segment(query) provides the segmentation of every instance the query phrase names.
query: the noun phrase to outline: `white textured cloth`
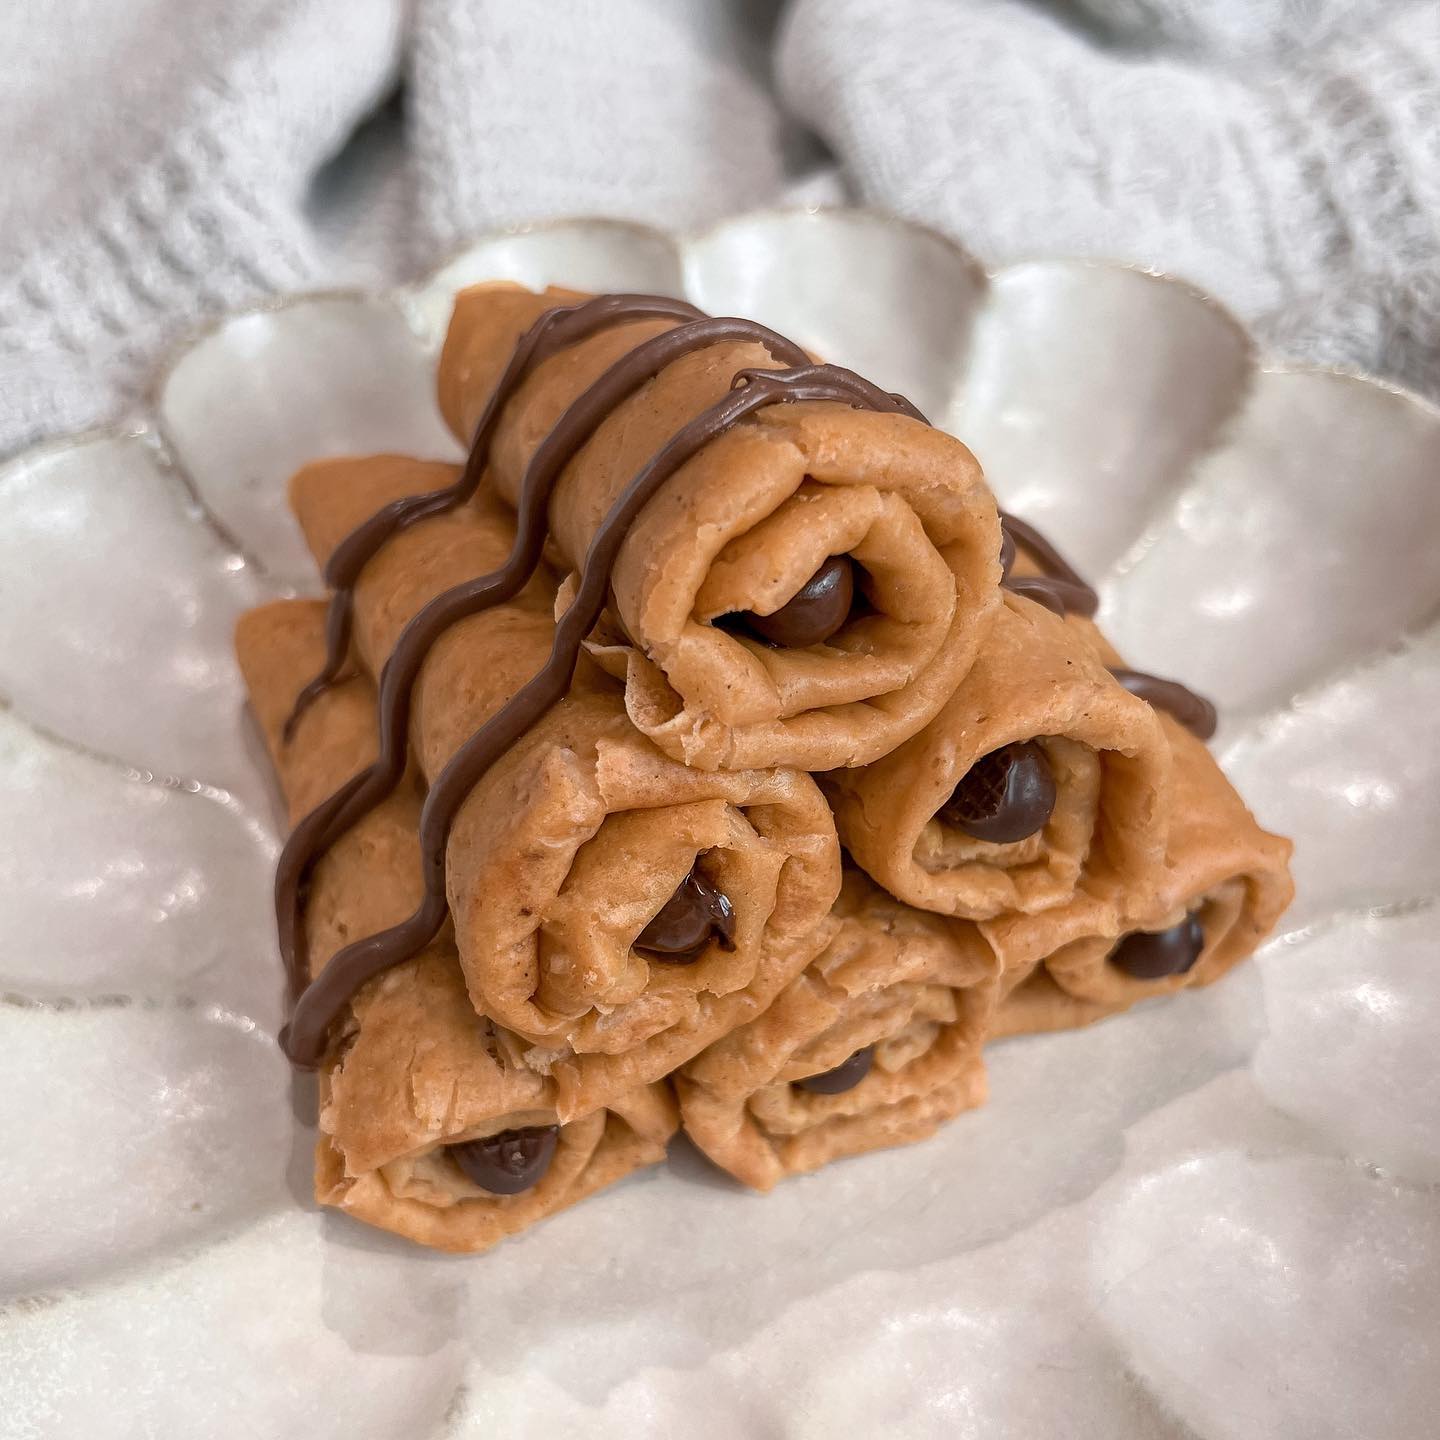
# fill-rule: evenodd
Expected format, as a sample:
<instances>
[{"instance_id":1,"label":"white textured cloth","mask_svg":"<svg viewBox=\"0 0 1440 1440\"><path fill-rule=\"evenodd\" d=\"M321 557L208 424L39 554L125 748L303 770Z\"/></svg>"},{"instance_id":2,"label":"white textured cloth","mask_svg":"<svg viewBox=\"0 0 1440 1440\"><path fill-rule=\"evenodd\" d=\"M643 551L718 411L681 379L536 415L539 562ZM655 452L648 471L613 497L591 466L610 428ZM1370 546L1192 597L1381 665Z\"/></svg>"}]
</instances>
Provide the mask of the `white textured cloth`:
<instances>
[{"instance_id":1,"label":"white textured cloth","mask_svg":"<svg viewBox=\"0 0 1440 1440\"><path fill-rule=\"evenodd\" d=\"M107 419L128 402L166 346L208 316L316 281L327 272L326 258L304 207L311 178L390 85L401 51L403 0L50 0L0 6L0 127L6 162L0 176L0 454L26 439Z\"/></svg>"},{"instance_id":2,"label":"white textured cloth","mask_svg":"<svg viewBox=\"0 0 1440 1440\"><path fill-rule=\"evenodd\" d=\"M828 162L848 194L939 226L991 263L1038 252L1112 256L1179 273L1216 292L1285 353L1361 366L1440 394L1440 8L1431 0L915 0L554 0L541 7L494 0L52 0L0 8L0 128L9 161L0 177L0 454L36 437L122 414L165 346L209 316L290 288L408 276L486 227L560 214L603 213L683 226L797 193ZM403 103L381 104L399 82Z\"/></svg>"},{"instance_id":3,"label":"white textured cloth","mask_svg":"<svg viewBox=\"0 0 1440 1440\"><path fill-rule=\"evenodd\" d=\"M1306 358L1378 371L1432 392L1440 391L1440 6L1394 0L1292 4L1265 0L1083 0L1088 13L1112 15L1132 43L1108 46L1021 0L798 0L780 48L779 75L786 98L843 156L849 181L865 199L940 226L990 262L1042 252L1131 260L1186 277L1235 308L1267 341ZM1214 46L1203 61L1190 52L1204 39ZM1143 19L1151 47L1133 44Z\"/></svg>"}]
</instances>

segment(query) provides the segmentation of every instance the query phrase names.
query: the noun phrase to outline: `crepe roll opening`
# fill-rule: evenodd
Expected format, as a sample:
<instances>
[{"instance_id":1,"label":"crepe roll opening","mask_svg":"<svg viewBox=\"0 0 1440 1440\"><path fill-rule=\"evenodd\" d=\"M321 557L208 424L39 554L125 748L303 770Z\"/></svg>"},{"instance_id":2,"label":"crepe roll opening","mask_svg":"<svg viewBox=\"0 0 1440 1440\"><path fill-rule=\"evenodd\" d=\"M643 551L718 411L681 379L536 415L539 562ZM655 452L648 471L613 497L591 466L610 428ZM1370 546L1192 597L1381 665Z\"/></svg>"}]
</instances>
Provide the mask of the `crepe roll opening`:
<instances>
[{"instance_id":1,"label":"crepe roll opening","mask_svg":"<svg viewBox=\"0 0 1440 1440\"><path fill-rule=\"evenodd\" d=\"M454 898L456 933L467 971L478 1007L527 1037L535 1048L528 1061L561 1081L588 1087L607 1066L653 1079L693 1056L729 1021L738 1023L792 978L818 949L839 880L839 853L830 812L812 779L793 771L698 772L671 762L630 727L613 692L574 696L550 715L487 778L462 814L451 847L463 846L468 880ZM696 955L679 957L648 953L641 939L688 882L694 881L727 910Z\"/></svg>"},{"instance_id":2,"label":"crepe roll opening","mask_svg":"<svg viewBox=\"0 0 1440 1440\"><path fill-rule=\"evenodd\" d=\"M752 1094L747 1106L758 1123L772 1136L789 1137L813 1131L836 1118L868 1114L955 1080L966 1067L981 1033L955 990L945 985L898 985L844 1016L837 1024L795 1053L773 1082ZM818 1089L804 1082L842 1072L859 1056L869 1057L851 1083Z\"/></svg>"},{"instance_id":3,"label":"crepe roll opening","mask_svg":"<svg viewBox=\"0 0 1440 1440\"><path fill-rule=\"evenodd\" d=\"M1029 600L1007 596L971 670L927 727L889 756L864 768L826 777L842 839L858 863L894 895L921 908L982 922L1009 914L1026 916L1135 888L1153 890L1164 856L1169 750L1154 711L1119 687L1087 645L1057 617Z\"/></svg>"},{"instance_id":4,"label":"crepe roll opening","mask_svg":"<svg viewBox=\"0 0 1440 1440\"><path fill-rule=\"evenodd\" d=\"M1137 921L1106 926L1106 932L1076 939L1058 947L1043 959L1044 968L1064 992L1099 1005L1121 1007L1145 998L1212 982L1251 952L1258 941L1253 906L1248 903L1245 877L1233 876Z\"/></svg>"},{"instance_id":5,"label":"crepe roll opening","mask_svg":"<svg viewBox=\"0 0 1440 1440\"><path fill-rule=\"evenodd\" d=\"M540 915L535 1006L560 1015L595 1009L602 1017L645 996L725 995L750 981L776 899L786 855L760 837L742 809L719 798L608 814L594 835L581 845L556 896ZM695 890L702 892L689 907L692 924L663 924L667 912ZM691 950L673 945L684 928L693 928L701 943Z\"/></svg>"},{"instance_id":6,"label":"crepe roll opening","mask_svg":"<svg viewBox=\"0 0 1440 1440\"><path fill-rule=\"evenodd\" d=\"M1173 757L1172 817L1165 866L1156 885L1131 890L1116 919L1101 926L1098 936L1062 947L1044 963L1059 984L1074 995L1104 1004L1124 1004L1144 997L1213 982L1253 952L1268 935L1294 894L1288 867L1291 842L1262 829L1204 745L1167 715L1160 720Z\"/></svg>"},{"instance_id":7,"label":"crepe roll opening","mask_svg":"<svg viewBox=\"0 0 1440 1440\"><path fill-rule=\"evenodd\" d=\"M1008 1021L1000 1028L1015 1034L1026 1028L1068 1028L1150 997L1214 982L1253 952L1270 932L1294 892L1288 871L1289 842L1259 828L1200 744L1184 748L1177 798L1189 803L1176 811L1165 872L1158 887L1129 894L1121 905L1099 904L1064 915L1023 917L1012 925L982 927L998 947L1010 975L1029 977L1014 983L1000 1015L1025 1007L1045 1019L1026 1025ZM1062 1002L1047 992L1047 981L1069 998Z\"/></svg>"},{"instance_id":8,"label":"crepe roll opening","mask_svg":"<svg viewBox=\"0 0 1440 1440\"><path fill-rule=\"evenodd\" d=\"M813 401L767 405L707 442L666 480L630 528L612 571L613 644L606 666L626 680L628 708L635 723L673 757L705 769L783 764L811 770L864 763L920 727L967 665L998 601L999 517L975 459L961 442L905 414ZM578 568L617 497L675 435L730 394L738 373L784 367L764 342L733 337L675 357L613 406L563 468L550 501L551 539L566 564ZM495 484L513 503L545 438L573 405L588 414L583 397L629 351L667 328L661 323L617 328L589 338L540 364L506 407L490 455ZM459 394L496 368L479 360L507 331L486 313L515 299L480 291L459 298L442 362L441 392ZM833 592L797 631L786 617L777 638L767 627L833 560L862 602L844 608Z\"/></svg>"},{"instance_id":9,"label":"crepe roll opening","mask_svg":"<svg viewBox=\"0 0 1440 1440\"><path fill-rule=\"evenodd\" d=\"M317 1151L316 1199L372 1224L432 1247L457 1253L480 1252L573 1204L639 1167L660 1161L677 1122L672 1102L661 1085L642 1088L607 1108L561 1125L518 1126L510 1122L534 1118L529 1111L495 1117L511 1134L539 1130L550 1138L538 1175L522 1175L520 1185L486 1176L492 1184L511 1185L511 1193L501 1193L477 1184L455 1160L454 1148L474 1143L455 1136L362 1172L350 1173L342 1140L323 1134Z\"/></svg>"},{"instance_id":10,"label":"crepe roll opening","mask_svg":"<svg viewBox=\"0 0 1440 1440\"><path fill-rule=\"evenodd\" d=\"M561 1126L553 1111L535 1110L502 1114L414 1154L396 1158L377 1169L393 1197L443 1207L473 1200L512 1204L545 1184L555 1172L551 1188L567 1184L593 1151L605 1124L603 1111Z\"/></svg>"},{"instance_id":11,"label":"crepe roll opening","mask_svg":"<svg viewBox=\"0 0 1440 1440\"><path fill-rule=\"evenodd\" d=\"M764 1014L718 1042L682 1070L676 1081L686 1129L711 1159L750 1185L767 1189L784 1175L811 1170L839 1156L924 1137L943 1119L984 1099L985 1081L979 1053L988 1030L999 981L998 960L974 926L917 913L891 899L852 869L833 912L837 932L822 953L787 987Z\"/></svg>"},{"instance_id":12,"label":"crepe roll opening","mask_svg":"<svg viewBox=\"0 0 1440 1440\"><path fill-rule=\"evenodd\" d=\"M905 685L931 661L945 640L957 604L955 579L943 556L930 544L916 515L902 498L856 485L829 489L808 477L774 512L723 547L696 589L692 617L661 665L691 703L734 725L791 716L812 708L867 700ZM828 576L840 577L814 605L805 605L806 587ZM646 653L654 660L663 649L652 642Z\"/></svg>"},{"instance_id":13,"label":"crepe roll opening","mask_svg":"<svg viewBox=\"0 0 1440 1440\"><path fill-rule=\"evenodd\" d=\"M754 425L715 441L675 477L673 505L664 491L641 517L615 571L615 608L633 647L610 657L608 668L625 679L631 718L669 752L703 766L783 761L817 769L861 763L915 731L967 666L995 605L994 518L977 499L928 511L923 486L908 491L894 473L828 472L815 463L826 426L847 431L857 419L912 428L931 440L937 434L904 417L856 416L836 406L786 406L819 414L775 417L763 411ZM812 606L800 618L819 632L765 631L768 618L784 614L829 567L849 585L843 616ZM725 475L743 467L751 474L743 497L724 514L715 506L715 493L734 486ZM646 574L632 557L662 555ZM701 540L682 553L675 538L682 533ZM694 513L682 529L676 509Z\"/></svg>"}]
</instances>

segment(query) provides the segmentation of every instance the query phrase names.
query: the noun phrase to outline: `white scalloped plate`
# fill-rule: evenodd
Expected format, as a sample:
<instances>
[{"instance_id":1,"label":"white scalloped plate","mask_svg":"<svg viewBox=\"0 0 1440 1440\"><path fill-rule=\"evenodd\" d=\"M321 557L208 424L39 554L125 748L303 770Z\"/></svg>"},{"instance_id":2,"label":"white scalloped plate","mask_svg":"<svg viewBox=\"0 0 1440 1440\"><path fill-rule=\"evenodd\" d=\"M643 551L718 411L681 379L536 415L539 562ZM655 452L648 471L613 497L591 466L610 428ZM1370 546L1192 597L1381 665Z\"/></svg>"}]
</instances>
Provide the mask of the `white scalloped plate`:
<instances>
[{"instance_id":1,"label":"white scalloped plate","mask_svg":"<svg viewBox=\"0 0 1440 1440\"><path fill-rule=\"evenodd\" d=\"M34 450L0 470L0 799L0 1087L0 1410L7 1435L344 1437L857 1434L1106 1437L1408 1436L1423 1433L1440 1401L1440 957L1435 940L1440 811L1440 414L1415 398L1354 377L1267 367L1232 318L1184 285L1124 268L1041 260L989 275L942 237L879 215L845 211L746 215L687 241L616 222L574 221L480 241L422 286L389 295L317 294L224 322L178 355L135 427ZM454 456L430 395L434 353L457 285L493 276L598 288L682 289L710 310L751 314L913 398L975 448L1005 502L1045 526L1102 584L1107 625L1136 663L1185 677L1223 705L1220 753L1264 821L1297 837L1298 900L1282 937L1221 987L1133 1012L1089 1032L997 1047L990 1104L924 1146L843 1163L761 1200L725 1183L688 1151L486 1257L466 1262L427 1256L309 1204L307 1151L274 1042L279 987L268 894L277 818L228 647L233 617L261 597L317 583L281 501L285 475L309 456L386 447Z\"/></svg>"}]
</instances>

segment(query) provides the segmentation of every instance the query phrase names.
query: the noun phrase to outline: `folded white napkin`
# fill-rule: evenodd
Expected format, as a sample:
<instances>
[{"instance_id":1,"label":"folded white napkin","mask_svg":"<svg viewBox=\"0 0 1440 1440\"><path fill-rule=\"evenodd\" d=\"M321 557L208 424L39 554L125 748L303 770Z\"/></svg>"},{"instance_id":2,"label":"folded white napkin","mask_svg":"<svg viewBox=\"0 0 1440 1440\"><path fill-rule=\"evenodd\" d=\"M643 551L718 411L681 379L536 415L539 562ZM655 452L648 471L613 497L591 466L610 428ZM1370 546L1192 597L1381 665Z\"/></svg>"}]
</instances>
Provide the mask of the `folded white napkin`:
<instances>
[{"instance_id":1,"label":"folded white napkin","mask_svg":"<svg viewBox=\"0 0 1440 1440\"><path fill-rule=\"evenodd\" d=\"M992 263L1031 253L1103 254L1179 273L1213 290L1286 352L1358 365L1440 393L1440 22L1433 0L1077 0L1068 7L1015 0L574 0L184 0L56 0L0 7L0 129L8 148L0 183L0 450L123 412L164 347L208 316L289 288L409 276L484 227L559 214L602 213L683 226L793 194L849 194L940 226ZM841 183L806 178L825 162L824 141ZM368 120L399 79L405 100Z\"/></svg>"}]
</instances>

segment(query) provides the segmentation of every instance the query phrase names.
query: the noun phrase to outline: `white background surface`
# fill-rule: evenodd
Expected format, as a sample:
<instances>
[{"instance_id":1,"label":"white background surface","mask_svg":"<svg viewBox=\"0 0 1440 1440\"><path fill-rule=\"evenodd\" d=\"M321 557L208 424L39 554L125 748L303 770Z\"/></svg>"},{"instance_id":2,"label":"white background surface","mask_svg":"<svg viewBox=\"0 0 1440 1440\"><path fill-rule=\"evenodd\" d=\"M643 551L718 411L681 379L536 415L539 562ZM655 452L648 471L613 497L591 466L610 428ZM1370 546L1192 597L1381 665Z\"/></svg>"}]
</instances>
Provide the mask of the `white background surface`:
<instances>
[{"instance_id":1,"label":"white background surface","mask_svg":"<svg viewBox=\"0 0 1440 1440\"><path fill-rule=\"evenodd\" d=\"M1268 372L1226 315L1186 289L1135 272L1040 261L986 280L968 259L930 233L854 213L744 217L678 248L656 232L579 224L479 244L426 292L304 302L230 322L178 356L135 428L20 457L0 480L0 878L5 910L0 957L0 1429L7 1437L248 1435L307 1437L903 1434L992 1437L1410 1437L1429 1433L1440 1396L1440 975L1433 906L1440 854L1439 415L1411 398L1341 376ZM281 503L284 475L313 454L383 446L453 454L429 398L433 348L454 283L499 275L606 286L684 287L708 309L742 309L911 397L973 445L1004 500L1038 521L1102 582L1107 625L1136 663L1183 676L1222 704L1219 752L1266 825L1296 835L1299 897L1279 939L1217 989L1142 1008L1085 1033L1007 1043L990 1051L992 1103L921 1146L846 1162L757 1198L710 1170L690 1149L483 1258L433 1257L309 1206L309 1137L293 1127L288 1073L274 1045L280 986L268 892L277 821L227 642L234 616L262 596L316 585Z\"/></svg>"}]
</instances>

